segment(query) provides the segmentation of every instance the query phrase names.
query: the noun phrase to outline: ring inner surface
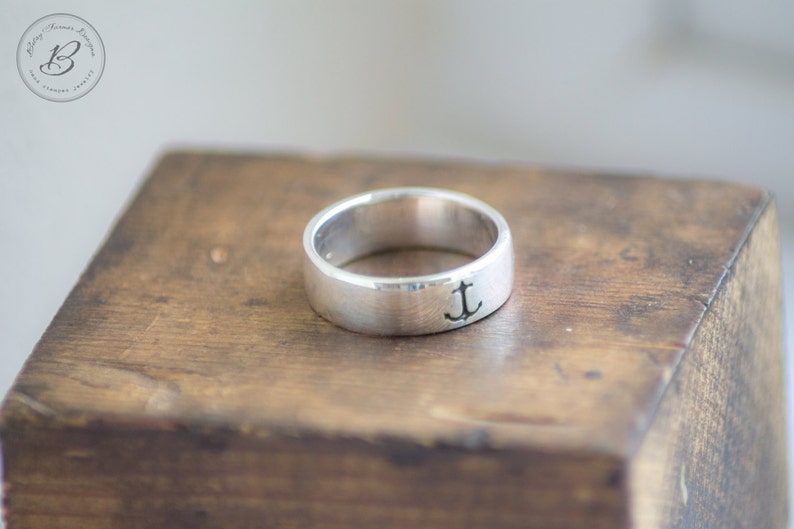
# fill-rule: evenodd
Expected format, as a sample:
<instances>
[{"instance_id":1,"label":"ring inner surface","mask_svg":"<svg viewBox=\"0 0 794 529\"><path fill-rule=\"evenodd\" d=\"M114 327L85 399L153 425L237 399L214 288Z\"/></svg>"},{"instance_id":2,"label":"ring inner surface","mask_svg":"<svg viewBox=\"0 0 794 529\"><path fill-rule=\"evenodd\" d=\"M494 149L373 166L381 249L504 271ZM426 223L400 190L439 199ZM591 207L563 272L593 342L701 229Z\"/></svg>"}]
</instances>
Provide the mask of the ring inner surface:
<instances>
[{"instance_id":1,"label":"ring inner surface","mask_svg":"<svg viewBox=\"0 0 794 529\"><path fill-rule=\"evenodd\" d=\"M407 195L388 200L360 205L343 211L326 221L315 233L314 244L320 256L334 266L358 273L380 276L399 276L426 275L446 271L470 262L486 253L494 244L498 236L497 224L484 213L450 200L431 196L413 196Z\"/></svg>"}]
</instances>

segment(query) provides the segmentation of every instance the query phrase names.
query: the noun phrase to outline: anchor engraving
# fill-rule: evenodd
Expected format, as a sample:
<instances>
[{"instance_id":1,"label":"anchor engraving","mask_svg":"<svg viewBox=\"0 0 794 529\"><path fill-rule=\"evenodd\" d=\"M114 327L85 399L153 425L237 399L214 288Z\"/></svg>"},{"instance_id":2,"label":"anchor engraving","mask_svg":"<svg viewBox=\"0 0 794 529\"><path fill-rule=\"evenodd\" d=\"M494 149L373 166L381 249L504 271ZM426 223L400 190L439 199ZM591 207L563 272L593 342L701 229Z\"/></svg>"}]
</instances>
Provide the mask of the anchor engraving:
<instances>
[{"instance_id":1,"label":"anchor engraving","mask_svg":"<svg viewBox=\"0 0 794 529\"><path fill-rule=\"evenodd\" d=\"M480 301L476 308L472 311L469 310L466 294L466 290L474 285L472 284L467 284L463 281L461 281L459 287L452 291L453 294L460 293L462 302L462 311L460 315L456 317L451 316L448 312L444 314L444 318L452 322L456 322L465 321L479 310L482 305L482 301Z\"/></svg>"}]
</instances>

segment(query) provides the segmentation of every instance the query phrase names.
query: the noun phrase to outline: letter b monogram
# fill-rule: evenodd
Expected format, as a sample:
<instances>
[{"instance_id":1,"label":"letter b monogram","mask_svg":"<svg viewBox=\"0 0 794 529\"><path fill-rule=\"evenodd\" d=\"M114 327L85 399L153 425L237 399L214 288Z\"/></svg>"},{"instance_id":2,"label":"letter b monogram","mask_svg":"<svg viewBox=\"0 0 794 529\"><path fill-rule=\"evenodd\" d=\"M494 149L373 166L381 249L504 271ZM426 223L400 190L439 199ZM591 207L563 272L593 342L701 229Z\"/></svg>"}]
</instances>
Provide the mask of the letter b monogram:
<instances>
[{"instance_id":1,"label":"letter b monogram","mask_svg":"<svg viewBox=\"0 0 794 529\"><path fill-rule=\"evenodd\" d=\"M42 73L52 76L59 76L67 73L74 68L75 64L72 58L79 50L81 46L78 41L74 40L62 46L57 45L50 50L52 53L48 62L42 64L39 68ZM66 54L70 49L71 53Z\"/></svg>"}]
</instances>

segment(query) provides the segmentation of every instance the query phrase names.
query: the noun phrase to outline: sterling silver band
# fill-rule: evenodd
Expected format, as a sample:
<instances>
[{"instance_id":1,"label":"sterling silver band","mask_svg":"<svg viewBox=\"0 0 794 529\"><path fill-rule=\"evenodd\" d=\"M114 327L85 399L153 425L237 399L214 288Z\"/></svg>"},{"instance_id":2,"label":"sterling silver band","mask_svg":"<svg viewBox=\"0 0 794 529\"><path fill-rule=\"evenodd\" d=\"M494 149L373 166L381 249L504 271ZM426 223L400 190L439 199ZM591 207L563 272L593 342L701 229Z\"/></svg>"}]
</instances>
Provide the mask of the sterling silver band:
<instances>
[{"instance_id":1,"label":"sterling silver band","mask_svg":"<svg viewBox=\"0 0 794 529\"><path fill-rule=\"evenodd\" d=\"M509 298L513 281L513 250L511 233L505 220L496 210L481 201L460 193L433 188L407 187L379 190L355 196L334 204L317 214L307 225L303 235L305 289L311 305L318 314L341 327L361 333L381 335L420 335L452 330L479 320L497 310ZM348 264L367 256L403 248L426 248L469 255L473 261L455 268L427 275L396 277L358 274L345 269Z\"/></svg>"}]
</instances>

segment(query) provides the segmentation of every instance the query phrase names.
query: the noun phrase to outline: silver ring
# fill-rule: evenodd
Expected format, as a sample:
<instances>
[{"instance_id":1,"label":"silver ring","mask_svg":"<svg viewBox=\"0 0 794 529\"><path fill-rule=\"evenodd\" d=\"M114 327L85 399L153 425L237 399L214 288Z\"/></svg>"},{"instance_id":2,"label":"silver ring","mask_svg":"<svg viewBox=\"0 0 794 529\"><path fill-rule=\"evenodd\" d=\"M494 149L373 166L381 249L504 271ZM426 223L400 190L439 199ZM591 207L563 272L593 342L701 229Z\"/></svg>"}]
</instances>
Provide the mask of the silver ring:
<instances>
[{"instance_id":1,"label":"silver ring","mask_svg":"<svg viewBox=\"0 0 794 529\"><path fill-rule=\"evenodd\" d=\"M513 280L513 250L511 233L503 216L483 202L462 193L430 188L406 187L379 190L358 195L332 205L317 214L306 226L303 237L305 289L311 306L322 317L344 328L361 333L380 335L420 335L452 330L482 319L501 307L510 296ZM466 255L471 261L461 266L424 275L402 276L365 275L346 269L350 264L371 256L402 249L426 249Z\"/></svg>"}]
</instances>

